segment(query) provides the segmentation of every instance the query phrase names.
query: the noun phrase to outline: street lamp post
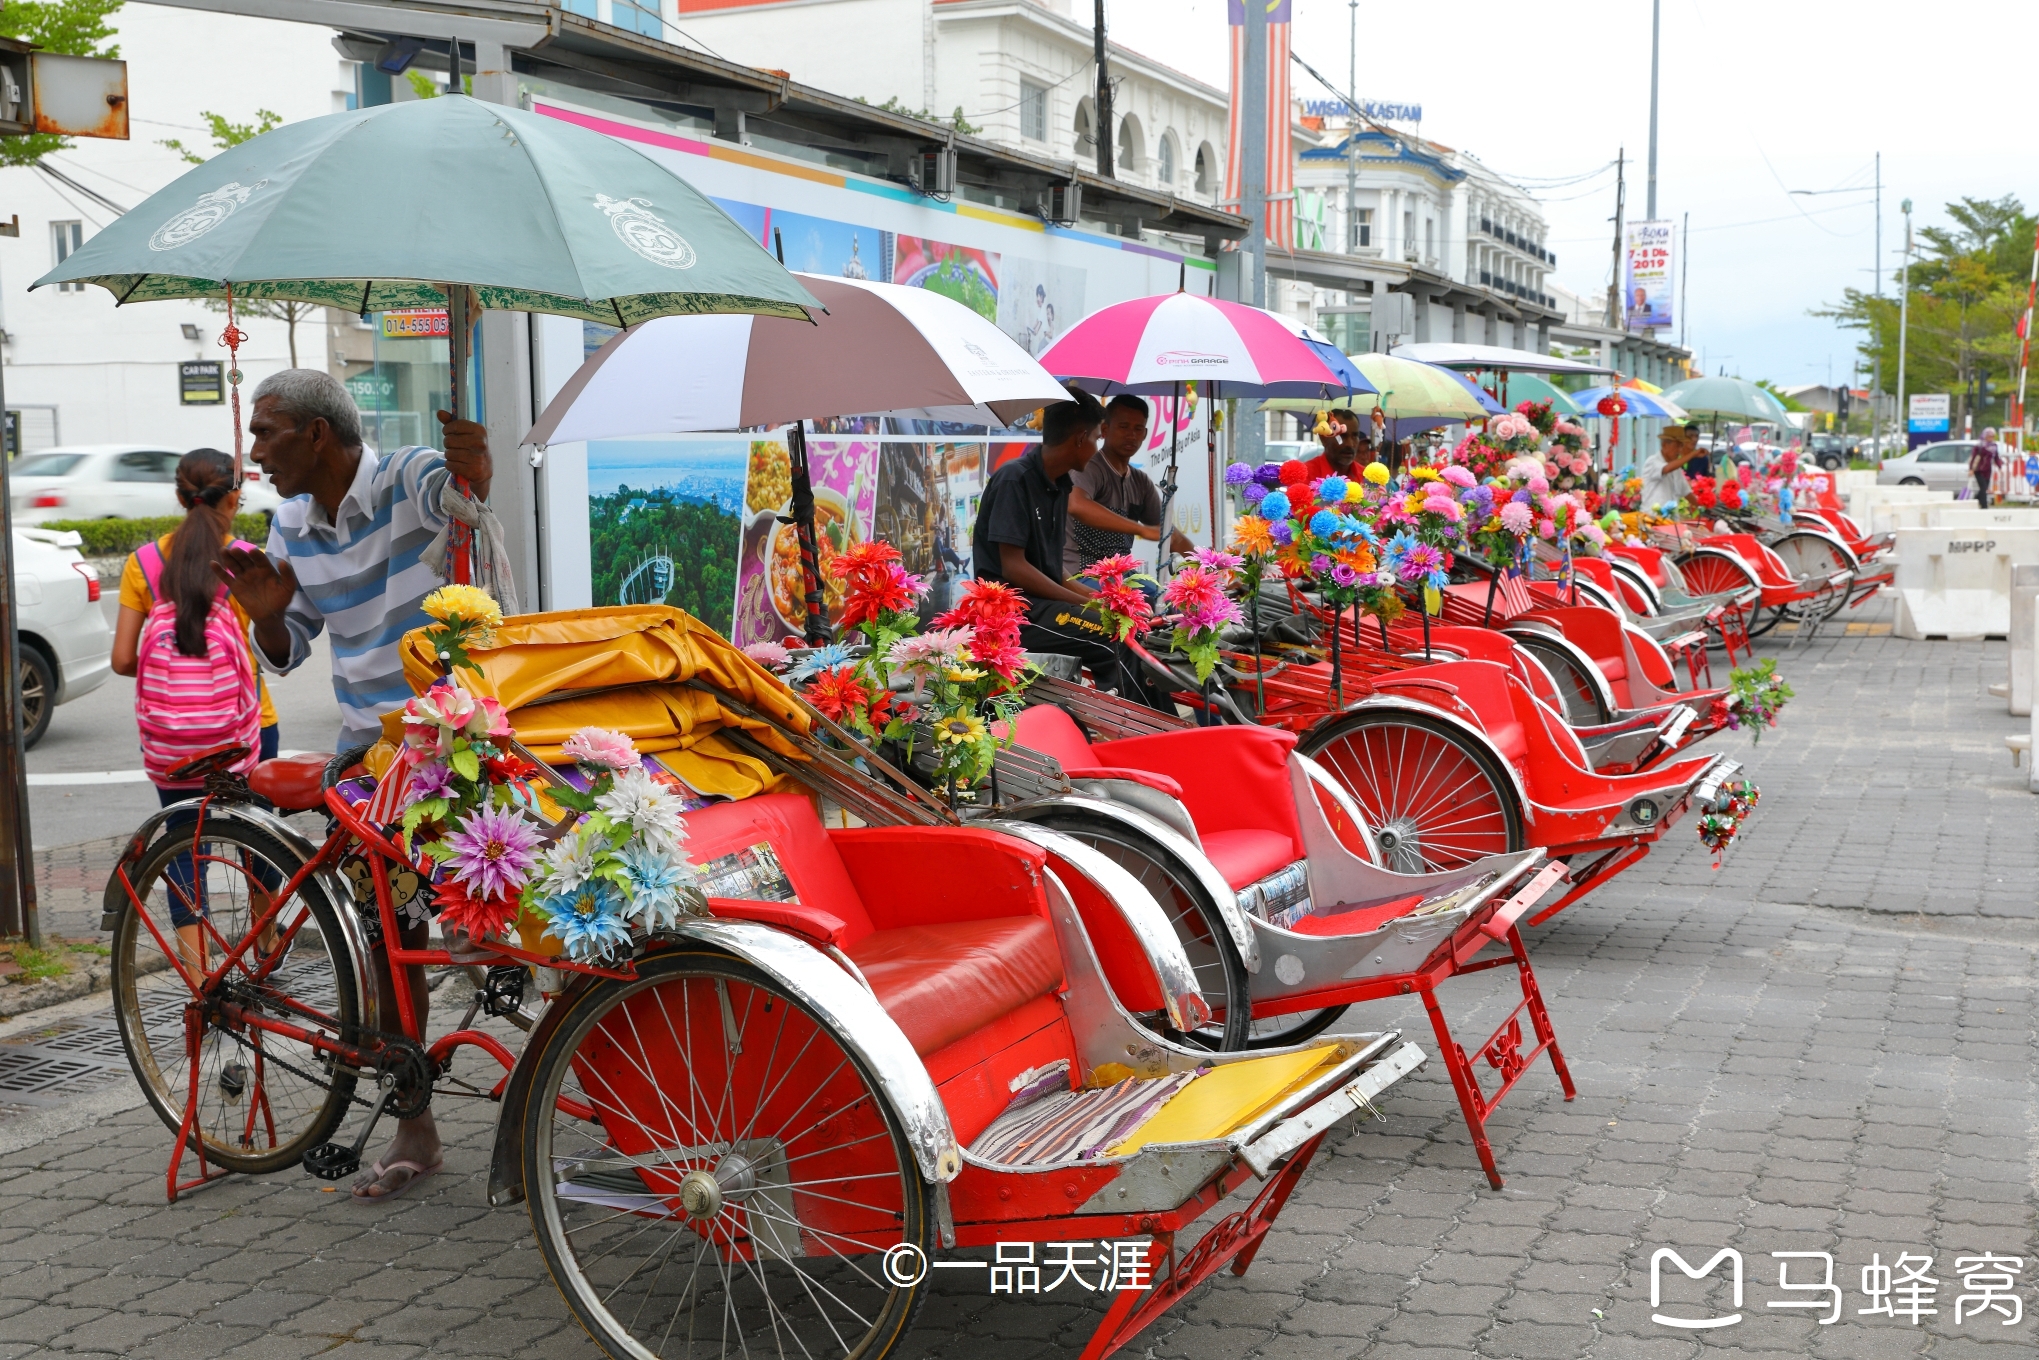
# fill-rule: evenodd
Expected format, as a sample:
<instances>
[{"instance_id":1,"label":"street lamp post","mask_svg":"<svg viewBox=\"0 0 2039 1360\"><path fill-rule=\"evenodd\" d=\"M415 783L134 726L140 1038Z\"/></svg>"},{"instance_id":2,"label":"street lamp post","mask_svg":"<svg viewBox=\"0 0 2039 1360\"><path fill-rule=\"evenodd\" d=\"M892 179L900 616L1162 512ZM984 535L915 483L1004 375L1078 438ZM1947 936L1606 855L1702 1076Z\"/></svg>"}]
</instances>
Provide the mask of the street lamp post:
<instances>
[{"instance_id":1,"label":"street lamp post","mask_svg":"<svg viewBox=\"0 0 2039 1360\"><path fill-rule=\"evenodd\" d=\"M1904 447L1910 447L1907 399L1906 347L1908 326L1909 277L1909 259L1913 246L1911 220L1912 202L1908 197L1900 203L1905 219L1905 231L1900 276L1900 349L1898 359L1898 416L1904 435Z\"/></svg>"}]
</instances>

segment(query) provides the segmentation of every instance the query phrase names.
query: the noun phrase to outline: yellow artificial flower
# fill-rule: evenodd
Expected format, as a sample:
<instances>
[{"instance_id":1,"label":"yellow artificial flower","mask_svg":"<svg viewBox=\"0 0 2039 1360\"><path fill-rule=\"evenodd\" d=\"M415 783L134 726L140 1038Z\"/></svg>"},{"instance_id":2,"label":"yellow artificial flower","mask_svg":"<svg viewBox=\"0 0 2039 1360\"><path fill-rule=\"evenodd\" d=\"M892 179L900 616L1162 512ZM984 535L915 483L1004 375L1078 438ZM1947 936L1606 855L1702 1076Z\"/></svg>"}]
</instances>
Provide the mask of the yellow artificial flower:
<instances>
[{"instance_id":1,"label":"yellow artificial flower","mask_svg":"<svg viewBox=\"0 0 2039 1360\"><path fill-rule=\"evenodd\" d=\"M1436 469L1425 466L1412 466L1408 470L1411 476L1420 481L1430 481L1437 480L1440 475Z\"/></svg>"},{"instance_id":2,"label":"yellow artificial flower","mask_svg":"<svg viewBox=\"0 0 2039 1360\"><path fill-rule=\"evenodd\" d=\"M1384 463L1377 461L1368 464L1362 472L1366 480L1376 485L1385 485L1391 480L1391 473L1389 469Z\"/></svg>"},{"instance_id":3,"label":"yellow artificial flower","mask_svg":"<svg viewBox=\"0 0 2039 1360\"><path fill-rule=\"evenodd\" d=\"M987 672L971 667L960 667L944 671L948 680L955 683L966 683L984 678Z\"/></svg>"},{"instance_id":4,"label":"yellow artificial flower","mask_svg":"<svg viewBox=\"0 0 2039 1360\"><path fill-rule=\"evenodd\" d=\"M959 713L940 718L934 725L939 740L958 745L971 743L983 737L986 730L982 721L973 715Z\"/></svg>"},{"instance_id":5,"label":"yellow artificial flower","mask_svg":"<svg viewBox=\"0 0 2039 1360\"><path fill-rule=\"evenodd\" d=\"M1405 500L1405 509L1412 514L1422 511L1426 498L1420 493L1412 493Z\"/></svg>"},{"instance_id":6,"label":"yellow artificial flower","mask_svg":"<svg viewBox=\"0 0 2039 1360\"><path fill-rule=\"evenodd\" d=\"M1232 547L1243 554L1256 555L1271 553L1274 549L1270 523L1260 516L1246 515L1235 521Z\"/></svg>"},{"instance_id":7,"label":"yellow artificial flower","mask_svg":"<svg viewBox=\"0 0 2039 1360\"><path fill-rule=\"evenodd\" d=\"M1347 503L1362 503L1364 499L1364 490L1362 484L1355 479L1347 483L1343 499Z\"/></svg>"},{"instance_id":8,"label":"yellow artificial flower","mask_svg":"<svg viewBox=\"0 0 2039 1360\"><path fill-rule=\"evenodd\" d=\"M443 623L457 618L467 625L490 629L500 626L504 617L499 605L487 591L475 586L452 584L441 587L427 596L421 606L424 612Z\"/></svg>"}]
</instances>

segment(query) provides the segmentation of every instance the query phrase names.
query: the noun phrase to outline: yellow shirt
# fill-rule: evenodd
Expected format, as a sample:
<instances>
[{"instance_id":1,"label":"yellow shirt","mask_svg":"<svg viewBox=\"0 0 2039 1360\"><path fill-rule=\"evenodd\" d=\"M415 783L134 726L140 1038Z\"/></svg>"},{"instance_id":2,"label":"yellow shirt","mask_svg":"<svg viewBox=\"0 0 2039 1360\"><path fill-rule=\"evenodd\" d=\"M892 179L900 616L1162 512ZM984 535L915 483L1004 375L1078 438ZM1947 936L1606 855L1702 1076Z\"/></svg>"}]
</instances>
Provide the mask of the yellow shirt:
<instances>
[{"instance_id":1,"label":"yellow shirt","mask_svg":"<svg viewBox=\"0 0 2039 1360\"><path fill-rule=\"evenodd\" d=\"M136 554L130 554L125 562L120 583L119 602L122 607L146 615L156 602ZM263 727L275 726L278 721L259 663L253 656L252 643L248 641L251 621L231 594L229 600L237 619L241 636L250 649L251 662L255 667L260 703L260 722ZM157 540L156 546L167 562L172 534L165 534Z\"/></svg>"}]
</instances>

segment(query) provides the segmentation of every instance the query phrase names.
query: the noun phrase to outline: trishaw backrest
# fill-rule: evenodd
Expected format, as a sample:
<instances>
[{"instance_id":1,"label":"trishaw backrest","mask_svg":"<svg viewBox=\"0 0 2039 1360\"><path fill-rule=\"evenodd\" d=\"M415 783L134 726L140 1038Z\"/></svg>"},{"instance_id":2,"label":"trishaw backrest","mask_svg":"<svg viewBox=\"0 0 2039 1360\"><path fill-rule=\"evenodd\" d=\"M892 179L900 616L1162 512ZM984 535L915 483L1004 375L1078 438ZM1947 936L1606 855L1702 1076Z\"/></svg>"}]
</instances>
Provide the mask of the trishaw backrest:
<instances>
[{"instance_id":1,"label":"trishaw backrest","mask_svg":"<svg viewBox=\"0 0 2039 1360\"><path fill-rule=\"evenodd\" d=\"M1294 842L1296 858L1303 854L1294 808L1294 795L1288 771L1288 757L1299 739L1295 733L1263 726L1225 726L1194 729L1094 744L1093 751L1105 765L1153 770L1171 777L1183 788L1183 801L1201 834L1241 830L1278 832Z\"/></svg>"},{"instance_id":2,"label":"trishaw backrest","mask_svg":"<svg viewBox=\"0 0 2039 1360\"><path fill-rule=\"evenodd\" d=\"M844 948L871 934L875 928L850 875L809 799L799 794L769 794L710 806L688 814L686 852L707 878L703 888L710 897L791 901L838 918L843 923L838 943ZM756 853L759 846L768 846L787 883L784 889L773 890L771 864Z\"/></svg>"}]
</instances>

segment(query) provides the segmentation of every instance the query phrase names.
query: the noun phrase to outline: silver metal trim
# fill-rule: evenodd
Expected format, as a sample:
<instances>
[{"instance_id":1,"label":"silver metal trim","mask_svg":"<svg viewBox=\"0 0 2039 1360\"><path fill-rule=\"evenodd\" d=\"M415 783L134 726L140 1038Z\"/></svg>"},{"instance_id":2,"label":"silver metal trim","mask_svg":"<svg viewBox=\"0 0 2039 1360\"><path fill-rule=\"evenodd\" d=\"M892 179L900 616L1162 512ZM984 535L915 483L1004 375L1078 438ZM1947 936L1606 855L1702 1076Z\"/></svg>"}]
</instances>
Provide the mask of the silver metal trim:
<instances>
[{"instance_id":1,"label":"silver metal trim","mask_svg":"<svg viewBox=\"0 0 2039 1360\"><path fill-rule=\"evenodd\" d=\"M1374 1097L1425 1063L1427 1055L1414 1043L1406 1041L1354 1078L1344 1081L1335 1091L1316 1100L1241 1150L1241 1157L1262 1180L1307 1141L1322 1134L1355 1110L1372 1108ZM1341 1064L1341 1072L1349 1070L1354 1064Z\"/></svg>"}]
</instances>

